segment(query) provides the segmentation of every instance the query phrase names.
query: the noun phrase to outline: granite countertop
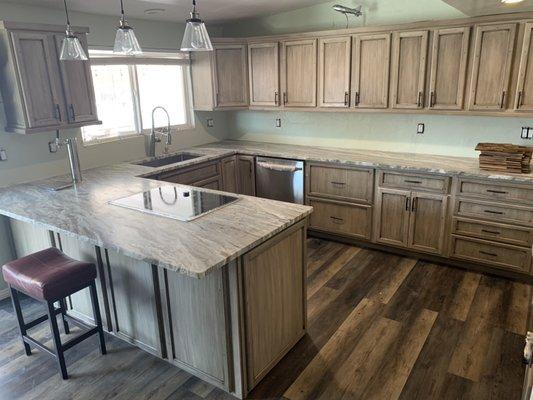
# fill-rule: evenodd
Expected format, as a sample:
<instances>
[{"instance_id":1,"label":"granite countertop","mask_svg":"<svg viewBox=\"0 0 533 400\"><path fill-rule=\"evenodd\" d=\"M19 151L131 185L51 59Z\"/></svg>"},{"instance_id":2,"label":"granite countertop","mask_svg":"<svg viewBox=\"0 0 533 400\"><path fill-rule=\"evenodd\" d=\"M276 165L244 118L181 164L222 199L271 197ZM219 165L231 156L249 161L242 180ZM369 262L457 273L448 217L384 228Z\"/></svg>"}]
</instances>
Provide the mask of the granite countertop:
<instances>
[{"instance_id":1,"label":"granite countertop","mask_svg":"<svg viewBox=\"0 0 533 400\"><path fill-rule=\"evenodd\" d=\"M58 191L49 190L51 186L66 180L65 176L0 189L0 214L64 234L95 245L114 250L127 256L153 264L194 277L200 278L252 249L288 227L308 216L313 211L311 207L246 196L237 195L239 200L189 222L185 222L144 213L108 204L112 200L165 185L186 186L140 178L144 174L165 169L123 163L84 171L82 184L76 189L71 188ZM202 161L212 158L214 152L204 151ZM188 166L196 159L178 164Z\"/></svg>"},{"instance_id":2,"label":"granite countertop","mask_svg":"<svg viewBox=\"0 0 533 400\"><path fill-rule=\"evenodd\" d=\"M448 175L455 176L502 180L520 183L533 183L533 173L525 174L515 174L480 170L478 158L474 157L457 157L423 154L350 149L346 148L335 148L246 141L235 141L227 140L221 142L200 146L190 149L192 151L201 151L220 154L218 156L237 154L290 158L308 161L325 162L332 162L349 165L395 170Z\"/></svg>"}]
</instances>

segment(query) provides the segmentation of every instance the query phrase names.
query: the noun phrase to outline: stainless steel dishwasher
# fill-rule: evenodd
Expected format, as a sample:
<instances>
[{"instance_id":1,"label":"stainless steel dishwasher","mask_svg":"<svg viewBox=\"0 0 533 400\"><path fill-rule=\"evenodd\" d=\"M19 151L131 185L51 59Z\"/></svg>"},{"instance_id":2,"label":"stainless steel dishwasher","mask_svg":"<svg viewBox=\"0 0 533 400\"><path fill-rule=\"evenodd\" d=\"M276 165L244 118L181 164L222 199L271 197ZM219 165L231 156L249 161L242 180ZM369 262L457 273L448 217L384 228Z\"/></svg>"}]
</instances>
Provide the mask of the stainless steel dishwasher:
<instances>
[{"instance_id":1,"label":"stainless steel dishwasher","mask_svg":"<svg viewBox=\"0 0 533 400\"><path fill-rule=\"evenodd\" d=\"M256 157L256 195L260 197L300 204L304 204L304 186L303 161L291 160L276 158Z\"/></svg>"}]
</instances>

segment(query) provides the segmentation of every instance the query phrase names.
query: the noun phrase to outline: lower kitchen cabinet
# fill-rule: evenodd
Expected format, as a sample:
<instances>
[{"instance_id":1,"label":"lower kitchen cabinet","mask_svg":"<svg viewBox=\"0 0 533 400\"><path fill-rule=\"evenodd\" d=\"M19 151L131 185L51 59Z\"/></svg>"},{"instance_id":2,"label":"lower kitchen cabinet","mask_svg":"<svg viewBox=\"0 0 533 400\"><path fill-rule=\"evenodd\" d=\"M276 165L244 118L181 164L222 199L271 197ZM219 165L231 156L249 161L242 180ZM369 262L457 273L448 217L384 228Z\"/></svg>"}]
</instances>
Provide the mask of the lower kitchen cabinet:
<instances>
[{"instance_id":1,"label":"lower kitchen cabinet","mask_svg":"<svg viewBox=\"0 0 533 400\"><path fill-rule=\"evenodd\" d=\"M221 169L223 186L223 190L229 192L233 193L237 193L237 163L236 156L232 156L224 158L220 161L221 163Z\"/></svg>"},{"instance_id":2,"label":"lower kitchen cabinet","mask_svg":"<svg viewBox=\"0 0 533 400\"><path fill-rule=\"evenodd\" d=\"M372 206L368 205L350 204L329 200L308 199L308 204L312 206L314 210L310 217L309 225L310 229L344 235L360 239L370 240L371 236Z\"/></svg>"},{"instance_id":3,"label":"lower kitchen cabinet","mask_svg":"<svg viewBox=\"0 0 533 400\"><path fill-rule=\"evenodd\" d=\"M375 221L375 240L380 243L404 247L423 252L439 254L443 251L444 244L447 203L448 197L443 195L392 189L385 189L381 188L378 192Z\"/></svg>"},{"instance_id":4,"label":"lower kitchen cabinet","mask_svg":"<svg viewBox=\"0 0 533 400\"><path fill-rule=\"evenodd\" d=\"M237 193L246 195L255 196L255 160L254 156L238 155L237 158Z\"/></svg>"}]
</instances>

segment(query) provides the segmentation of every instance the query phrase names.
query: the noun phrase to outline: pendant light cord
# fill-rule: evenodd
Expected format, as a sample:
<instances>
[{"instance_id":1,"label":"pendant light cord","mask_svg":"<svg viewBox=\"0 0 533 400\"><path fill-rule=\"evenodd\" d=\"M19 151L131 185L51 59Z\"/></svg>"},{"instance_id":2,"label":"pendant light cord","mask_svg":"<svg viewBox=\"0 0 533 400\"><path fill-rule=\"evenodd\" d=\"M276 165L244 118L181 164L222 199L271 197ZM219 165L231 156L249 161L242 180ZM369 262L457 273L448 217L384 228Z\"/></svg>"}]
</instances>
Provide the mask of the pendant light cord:
<instances>
[{"instance_id":1,"label":"pendant light cord","mask_svg":"<svg viewBox=\"0 0 533 400\"><path fill-rule=\"evenodd\" d=\"M121 8L121 13L124 18L124 13L125 15L124 11L123 0L120 0Z\"/></svg>"},{"instance_id":2,"label":"pendant light cord","mask_svg":"<svg viewBox=\"0 0 533 400\"><path fill-rule=\"evenodd\" d=\"M64 5L66 17L66 21L68 26L70 26L70 23L68 11L67 4L66 0L64 0Z\"/></svg>"}]
</instances>

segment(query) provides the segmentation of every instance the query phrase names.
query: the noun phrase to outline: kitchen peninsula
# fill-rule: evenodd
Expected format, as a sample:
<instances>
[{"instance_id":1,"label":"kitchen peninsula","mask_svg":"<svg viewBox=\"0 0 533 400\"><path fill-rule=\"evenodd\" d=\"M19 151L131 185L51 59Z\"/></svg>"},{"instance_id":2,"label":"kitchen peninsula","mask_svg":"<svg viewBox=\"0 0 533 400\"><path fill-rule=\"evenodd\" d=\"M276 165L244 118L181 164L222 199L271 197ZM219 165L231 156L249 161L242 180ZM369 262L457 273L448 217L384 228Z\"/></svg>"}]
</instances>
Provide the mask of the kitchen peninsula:
<instances>
[{"instance_id":1,"label":"kitchen peninsula","mask_svg":"<svg viewBox=\"0 0 533 400\"><path fill-rule=\"evenodd\" d=\"M305 333L306 221L312 207L243 196L236 201L188 222L151 215L109 204L114 200L169 184L137 177L157 169L131 164L119 164L85 171L83 183L76 189L51 190L63 177L0 189L0 213L9 217L17 254L23 255L54 245L70 256L95 263L98 270L97 288L106 331L166 360L239 397L244 397ZM69 298L69 314L82 320L93 322L88 292L82 291ZM210 160L210 151L204 151L200 161ZM173 185L185 190L193 188Z\"/></svg>"}]
</instances>

